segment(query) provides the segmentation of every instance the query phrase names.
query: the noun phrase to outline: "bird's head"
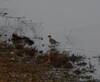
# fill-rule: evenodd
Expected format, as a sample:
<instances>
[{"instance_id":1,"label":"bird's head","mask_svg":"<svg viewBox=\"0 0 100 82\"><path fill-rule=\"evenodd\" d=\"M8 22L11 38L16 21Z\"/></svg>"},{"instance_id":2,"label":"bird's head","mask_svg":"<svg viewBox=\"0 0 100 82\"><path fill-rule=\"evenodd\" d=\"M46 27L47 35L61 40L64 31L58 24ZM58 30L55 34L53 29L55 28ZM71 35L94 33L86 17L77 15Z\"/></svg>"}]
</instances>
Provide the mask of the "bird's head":
<instances>
[{"instance_id":1,"label":"bird's head","mask_svg":"<svg viewBox=\"0 0 100 82\"><path fill-rule=\"evenodd\" d=\"M51 38L52 36L52 34L48 34L48 38Z\"/></svg>"}]
</instances>

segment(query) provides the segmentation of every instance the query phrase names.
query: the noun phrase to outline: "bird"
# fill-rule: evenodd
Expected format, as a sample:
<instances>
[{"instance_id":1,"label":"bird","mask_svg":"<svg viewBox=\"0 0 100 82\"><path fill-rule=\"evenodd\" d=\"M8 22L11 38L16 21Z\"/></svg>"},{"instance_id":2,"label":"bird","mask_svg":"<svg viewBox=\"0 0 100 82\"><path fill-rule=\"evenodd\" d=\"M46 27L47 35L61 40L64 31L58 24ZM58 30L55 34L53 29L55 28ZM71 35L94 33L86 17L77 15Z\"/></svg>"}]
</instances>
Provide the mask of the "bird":
<instances>
[{"instance_id":1,"label":"bird","mask_svg":"<svg viewBox=\"0 0 100 82\"><path fill-rule=\"evenodd\" d=\"M58 45L60 43L51 37L53 36L49 34L48 36L50 44L53 45Z\"/></svg>"}]
</instances>

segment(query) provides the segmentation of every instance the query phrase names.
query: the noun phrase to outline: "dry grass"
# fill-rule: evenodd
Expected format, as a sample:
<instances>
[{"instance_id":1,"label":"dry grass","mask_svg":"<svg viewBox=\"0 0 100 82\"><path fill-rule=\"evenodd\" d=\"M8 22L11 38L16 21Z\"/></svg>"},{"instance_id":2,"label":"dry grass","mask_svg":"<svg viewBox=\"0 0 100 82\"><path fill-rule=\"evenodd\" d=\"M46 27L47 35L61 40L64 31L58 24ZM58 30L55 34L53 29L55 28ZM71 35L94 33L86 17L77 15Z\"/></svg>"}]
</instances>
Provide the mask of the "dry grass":
<instances>
[{"instance_id":1,"label":"dry grass","mask_svg":"<svg viewBox=\"0 0 100 82\"><path fill-rule=\"evenodd\" d=\"M65 55L57 53L51 54L53 53L47 54L46 54L43 56L38 56L38 53L33 50L35 49L27 48L18 49L13 46L14 45L9 45L5 43L1 42L3 43L0 43L0 82L76 82L79 80L76 78L72 78L72 76L68 75L67 72L64 72L66 70L59 71L58 75L62 78L58 79L53 78L56 76L55 73L57 73L57 71L52 70L52 67L56 67L64 69L71 69L72 67L70 63L68 63L69 59ZM54 75L52 75L51 71L52 73L53 71ZM66 73L66 77L63 75ZM68 79L70 80L72 81L68 81Z\"/></svg>"}]
</instances>

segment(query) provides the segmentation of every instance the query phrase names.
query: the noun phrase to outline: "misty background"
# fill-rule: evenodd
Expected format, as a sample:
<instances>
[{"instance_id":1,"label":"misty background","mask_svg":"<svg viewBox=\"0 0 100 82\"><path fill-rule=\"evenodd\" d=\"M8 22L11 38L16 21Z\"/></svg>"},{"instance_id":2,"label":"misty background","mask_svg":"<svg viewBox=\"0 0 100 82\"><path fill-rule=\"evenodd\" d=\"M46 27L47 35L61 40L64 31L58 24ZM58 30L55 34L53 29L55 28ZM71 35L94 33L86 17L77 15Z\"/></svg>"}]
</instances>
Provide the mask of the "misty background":
<instances>
[{"instance_id":1,"label":"misty background","mask_svg":"<svg viewBox=\"0 0 100 82\"><path fill-rule=\"evenodd\" d=\"M100 54L100 4L100 0L0 0L0 8L8 8L8 13L12 16L25 16L29 19L31 19L34 21L32 22L42 23L41 30L41 31L47 41L47 37L48 33L51 33L56 40L63 43L64 41L65 43L63 44L67 44L66 47L76 48L79 49L79 48L88 52L90 50L89 55L96 55ZM71 43L67 42L68 37ZM99 78L100 74L99 71L97 74ZM99 68L100 66L96 66ZM95 63L94 60L93 62ZM66 38L67 36L67 40Z\"/></svg>"},{"instance_id":2,"label":"misty background","mask_svg":"<svg viewBox=\"0 0 100 82\"><path fill-rule=\"evenodd\" d=\"M35 22L42 22L43 24L42 28L44 29L40 30L45 32L43 32L45 36L46 37L48 33L52 33L57 40L61 42L66 40L65 35L68 35L70 30L72 30L72 31L69 37L71 37L71 41L73 42L73 46L76 47L84 49L93 50L98 51L99 53L100 47L100 31L100 23L99 25L100 19L100 10L99 12L100 4L99 6L100 1L98 0L0 0L0 8L8 8L9 10L9 14L16 16L25 16L30 19L31 19Z\"/></svg>"}]
</instances>

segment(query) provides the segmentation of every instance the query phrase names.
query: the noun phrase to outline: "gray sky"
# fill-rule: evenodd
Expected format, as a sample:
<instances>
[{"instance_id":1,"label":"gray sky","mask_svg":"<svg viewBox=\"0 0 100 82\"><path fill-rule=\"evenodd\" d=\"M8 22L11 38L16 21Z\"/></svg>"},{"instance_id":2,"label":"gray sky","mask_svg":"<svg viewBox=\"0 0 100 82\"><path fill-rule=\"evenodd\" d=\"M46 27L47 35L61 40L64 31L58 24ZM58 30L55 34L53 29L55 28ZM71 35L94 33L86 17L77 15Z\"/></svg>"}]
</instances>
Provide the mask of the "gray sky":
<instances>
[{"instance_id":1,"label":"gray sky","mask_svg":"<svg viewBox=\"0 0 100 82\"><path fill-rule=\"evenodd\" d=\"M66 34L68 34L70 29L72 29L71 40L72 40L74 44L72 47L76 47L85 49L86 50L93 50L99 52L100 52L100 0L0 0L0 6L1 8L6 7L11 11L10 14L16 16L25 16L31 19L33 19L34 22L43 22L44 24L44 34L47 36L46 34L51 33L53 33L57 40L62 41L66 40L64 36ZM97 70L98 77L100 77L100 74ZM92 54L96 54L94 53L92 53ZM99 69L100 67L100 66L98 67ZM91 56L91 52L90 54Z\"/></svg>"},{"instance_id":2,"label":"gray sky","mask_svg":"<svg viewBox=\"0 0 100 82\"><path fill-rule=\"evenodd\" d=\"M100 0L1 0L0 3L0 7L5 7L9 8L10 11L11 9L11 14L19 16L26 16L31 19L32 19L37 22L43 22L44 24L44 29L46 34L49 33L53 33L57 39L58 40L62 41L65 40L64 34L68 34L69 30L72 29L72 39L75 44L74 46L76 47L88 49L92 50L100 50L100 31L99 33L100 29L100 10Z\"/></svg>"}]
</instances>

